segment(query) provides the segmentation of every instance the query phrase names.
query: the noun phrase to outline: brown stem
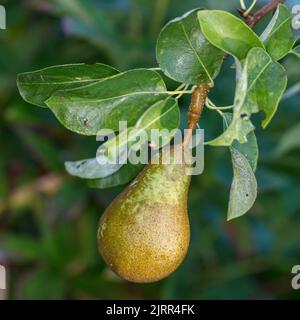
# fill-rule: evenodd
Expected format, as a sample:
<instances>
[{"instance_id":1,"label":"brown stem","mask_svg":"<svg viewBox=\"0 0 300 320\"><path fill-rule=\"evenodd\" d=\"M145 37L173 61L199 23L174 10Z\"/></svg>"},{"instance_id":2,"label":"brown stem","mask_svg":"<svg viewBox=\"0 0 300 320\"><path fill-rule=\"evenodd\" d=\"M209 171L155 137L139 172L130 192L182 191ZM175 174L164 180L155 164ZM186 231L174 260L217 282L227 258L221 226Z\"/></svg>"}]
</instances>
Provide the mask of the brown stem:
<instances>
[{"instance_id":1,"label":"brown stem","mask_svg":"<svg viewBox=\"0 0 300 320\"><path fill-rule=\"evenodd\" d=\"M200 119L210 88L208 85L199 85L194 91L192 97L191 106L190 104L188 115L188 130L184 140L184 145L187 146L192 136L193 132L196 128L197 124Z\"/></svg>"},{"instance_id":2,"label":"brown stem","mask_svg":"<svg viewBox=\"0 0 300 320\"><path fill-rule=\"evenodd\" d=\"M279 3L283 3L286 1L284 0L272 0L272 1L264 6L254 14L250 14L246 17L244 17L244 13L247 11L239 7L237 10L240 15L244 18L247 25L248 25L252 30L255 26L260 20L271 12L274 12L276 9ZM224 55L224 60L226 60L227 59L229 55L227 54Z\"/></svg>"},{"instance_id":3,"label":"brown stem","mask_svg":"<svg viewBox=\"0 0 300 320\"><path fill-rule=\"evenodd\" d=\"M285 2L285 0L272 0L272 1L264 6L259 10L253 14L250 14L246 17L245 18L244 16L245 10L241 8L237 9L237 10L241 16L243 16L247 24L250 28L254 28L254 27L260 20L271 12L274 12L279 4Z\"/></svg>"}]
</instances>

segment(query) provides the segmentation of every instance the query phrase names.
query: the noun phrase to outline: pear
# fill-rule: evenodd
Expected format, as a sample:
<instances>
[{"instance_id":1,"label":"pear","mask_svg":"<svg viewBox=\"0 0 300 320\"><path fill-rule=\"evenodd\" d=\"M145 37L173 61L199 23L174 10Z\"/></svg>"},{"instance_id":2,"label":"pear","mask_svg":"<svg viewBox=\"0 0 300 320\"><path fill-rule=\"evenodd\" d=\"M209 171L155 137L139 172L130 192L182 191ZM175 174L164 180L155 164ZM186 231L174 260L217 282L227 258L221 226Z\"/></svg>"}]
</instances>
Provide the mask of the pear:
<instances>
[{"instance_id":1,"label":"pear","mask_svg":"<svg viewBox=\"0 0 300 320\"><path fill-rule=\"evenodd\" d=\"M189 221L187 209L187 199L191 176L187 174L188 161L181 161L180 165L176 159L187 158L182 155L187 154L182 145L177 145L157 155L153 162L148 164L136 178L110 205L101 217L98 232L98 239L99 251L110 268L122 278L131 282L142 283L154 282L163 279L175 271L184 259L189 245L190 233ZM166 164L161 159L167 159L171 159L171 164Z\"/></svg>"}]
</instances>

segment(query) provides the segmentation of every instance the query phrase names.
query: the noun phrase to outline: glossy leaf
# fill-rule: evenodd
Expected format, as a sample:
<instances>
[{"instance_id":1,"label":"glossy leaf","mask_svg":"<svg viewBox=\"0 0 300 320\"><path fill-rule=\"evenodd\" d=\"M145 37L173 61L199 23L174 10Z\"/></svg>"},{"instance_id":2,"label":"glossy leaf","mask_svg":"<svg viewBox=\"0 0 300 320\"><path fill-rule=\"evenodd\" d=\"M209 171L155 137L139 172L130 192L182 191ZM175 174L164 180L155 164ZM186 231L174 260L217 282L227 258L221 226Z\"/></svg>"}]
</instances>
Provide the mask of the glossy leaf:
<instances>
[{"instance_id":1,"label":"glossy leaf","mask_svg":"<svg viewBox=\"0 0 300 320\"><path fill-rule=\"evenodd\" d=\"M197 15L198 9L190 12L172 21L165 26L161 32L157 44L157 59L160 66L164 73L171 78L177 81L189 84L204 84L213 83L213 80L219 72L223 61L223 55L222 51L211 45L205 38L201 31Z\"/></svg>"},{"instance_id":2,"label":"glossy leaf","mask_svg":"<svg viewBox=\"0 0 300 320\"><path fill-rule=\"evenodd\" d=\"M128 129L127 132L122 133L106 142L102 147L103 152L107 158L111 161L118 159L120 150L122 151L126 146L128 150L133 146L135 150L139 150L143 144L151 141L151 134L153 129L157 129L160 134L157 138L160 140L158 145L155 147L162 147L170 141L175 134L176 129L178 129L180 122L180 112L177 101L173 98L169 97L168 99L162 100L156 103L146 111L138 121L134 127Z\"/></svg>"},{"instance_id":3,"label":"glossy leaf","mask_svg":"<svg viewBox=\"0 0 300 320\"><path fill-rule=\"evenodd\" d=\"M71 162L66 162L65 165L66 170L70 175L78 177L84 179L98 179L105 178L113 174L118 171L127 160L128 152L128 136L133 128L128 128L117 135L111 138L106 142L101 145L98 150L95 158L87 159Z\"/></svg>"},{"instance_id":4,"label":"glossy leaf","mask_svg":"<svg viewBox=\"0 0 300 320\"><path fill-rule=\"evenodd\" d=\"M32 72L23 73L18 75L17 83L20 93L24 100L32 104L42 107L47 107L45 102L55 91L65 89L76 88L99 81L108 77L118 74L117 70L109 66L102 64L86 65L88 64L71 64L69 65L55 66Z\"/></svg>"},{"instance_id":5,"label":"glossy leaf","mask_svg":"<svg viewBox=\"0 0 300 320\"><path fill-rule=\"evenodd\" d=\"M160 131L160 143L155 146L161 148L171 140L174 136L175 131L179 128L180 122L180 112L177 100L173 98L168 98L168 99L160 101L155 104L144 113L135 126L136 134L143 129L147 133L148 137L148 141L151 141L151 132L154 128Z\"/></svg>"},{"instance_id":6,"label":"glossy leaf","mask_svg":"<svg viewBox=\"0 0 300 320\"><path fill-rule=\"evenodd\" d=\"M292 14L290 9L284 5L280 4L279 5L272 19L262 35L261 34L261 39L265 45L267 51L273 59L277 61L281 59L289 53L292 48L294 44L296 39L293 33L293 30L291 25L292 19Z\"/></svg>"},{"instance_id":7,"label":"glossy leaf","mask_svg":"<svg viewBox=\"0 0 300 320\"><path fill-rule=\"evenodd\" d=\"M96 135L99 130L103 128L108 128L118 132L119 128L119 121L127 121L127 127L132 126L148 108L158 101L167 97L166 88L161 76L152 70L140 69L126 72L113 76L102 81L81 88L70 90L64 90L56 92L46 103L63 125L70 130L83 135Z\"/></svg>"},{"instance_id":8,"label":"glossy leaf","mask_svg":"<svg viewBox=\"0 0 300 320\"><path fill-rule=\"evenodd\" d=\"M89 188L105 189L114 187L122 185L129 183L132 179L134 179L137 174L142 170L144 166L143 164L139 164L135 165L130 163L124 165L116 172L114 174L102 179L93 180L89 180L87 181Z\"/></svg>"},{"instance_id":9,"label":"glossy leaf","mask_svg":"<svg viewBox=\"0 0 300 320\"><path fill-rule=\"evenodd\" d=\"M232 184L230 192L230 197L228 211L228 220L234 219L243 215L250 210L254 203L257 196L257 184L255 176L251 167L248 161L244 155L239 151L233 147L230 148L232 158L233 170L234 175Z\"/></svg>"},{"instance_id":10,"label":"glossy leaf","mask_svg":"<svg viewBox=\"0 0 300 320\"><path fill-rule=\"evenodd\" d=\"M229 54L234 56L241 60L245 59L251 48L257 47L264 48L263 44L257 35L240 19L227 12L216 10L204 10L198 12L199 22L200 20L201 29L205 36L213 45Z\"/></svg>"},{"instance_id":11,"label":"glossy leaf","mask_svg":"<svg viewBox=\"0 0 300 320\"><path fill-rule=\"evenodd\" d=\"M151 129L166 129L169 131L163 131L165 135L162 140L164 143L160 145L160 147L169 142L175 134L173 133L167 136L166 132L171 132L179 127L180 119L180 113L177 101L173 98L169 97L168 99L157 102L145 112L139 120L134 128L129 128L103 144L99 149L97 153L97 158L65 163L66 170L71 175L86 179L99 179L108 177L118 171L126 161L130 146L134 144L135 150L139 150L139 148L135 142L137 137L143 132L146 132L148 138L144 141L139 141L140 146L151 139Z\"/></svg>"}]
</instances>

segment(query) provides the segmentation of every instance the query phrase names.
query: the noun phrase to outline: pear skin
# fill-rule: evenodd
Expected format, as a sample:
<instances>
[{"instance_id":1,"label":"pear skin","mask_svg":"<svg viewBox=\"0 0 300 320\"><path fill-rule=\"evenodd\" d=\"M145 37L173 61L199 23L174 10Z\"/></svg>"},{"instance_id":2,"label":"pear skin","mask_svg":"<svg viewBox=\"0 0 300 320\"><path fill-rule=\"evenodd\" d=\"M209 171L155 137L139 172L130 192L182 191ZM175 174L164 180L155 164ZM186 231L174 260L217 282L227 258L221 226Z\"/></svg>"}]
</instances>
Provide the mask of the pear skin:
<instances>
[{"instance_id":1,"label":"pear skin","mask_svg":"<svg viewBox=\"0 0 300 320\"><path fill-rule=\"evenodd\" d=\"M188 193L191 177L185 173L188 165L184 163L162 164L162 158L167 155L173 160L179 153L183 154L183 147L179 145L159 154L157 160L147 165L144 169L136 178L110 205L101 217L98 232L98 239L99 251L110 268L122 278L131 282L142 283L154 282L163 279L175 271L184 259L189 246L190 232L187 204Z\"/></svg>"}]
</instances>

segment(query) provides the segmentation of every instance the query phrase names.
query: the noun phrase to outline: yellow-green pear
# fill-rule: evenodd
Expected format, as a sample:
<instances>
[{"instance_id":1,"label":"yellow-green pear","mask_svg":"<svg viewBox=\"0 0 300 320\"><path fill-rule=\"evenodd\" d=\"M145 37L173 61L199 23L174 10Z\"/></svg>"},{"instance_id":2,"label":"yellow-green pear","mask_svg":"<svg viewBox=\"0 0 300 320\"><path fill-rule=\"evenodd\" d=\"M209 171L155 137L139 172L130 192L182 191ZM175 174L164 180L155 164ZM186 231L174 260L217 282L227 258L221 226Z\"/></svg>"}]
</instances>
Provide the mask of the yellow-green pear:
<instances>
[{"instance_id":1,"label":"yellow-green pear","mask_svg":"<svg viewBox=\"0 0 300 320\"><path fill-rule=\"evenodd\" d=\"M177 161L181 158L186 159L187 151L183 151L183 145L170 148L160 153L137 177L109 206L101 217L98 232L98 239L99 251L110 268L122 278L132 282L143 283L154 282L164 278L176 270L183 260L186 254L189 245L190 233L189 221L187 209L187 199L191 176L187 173L189 169L188 161ZM170 157L170 165L164 161Z\"/></svg>"}]
</instances>

